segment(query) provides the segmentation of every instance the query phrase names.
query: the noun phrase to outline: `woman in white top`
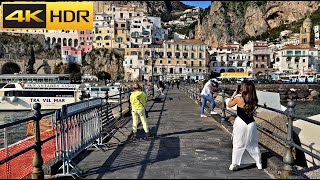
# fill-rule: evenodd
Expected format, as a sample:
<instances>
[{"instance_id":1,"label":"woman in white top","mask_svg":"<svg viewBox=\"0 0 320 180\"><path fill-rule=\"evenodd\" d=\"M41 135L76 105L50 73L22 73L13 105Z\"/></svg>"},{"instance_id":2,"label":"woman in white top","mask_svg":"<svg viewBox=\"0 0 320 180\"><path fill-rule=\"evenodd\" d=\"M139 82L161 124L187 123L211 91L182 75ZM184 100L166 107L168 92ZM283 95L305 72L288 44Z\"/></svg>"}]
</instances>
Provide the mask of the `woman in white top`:
<instances>
[{"instance_id":1,"label":"woman in white top","mask_svg":"<svg viewBox=\"0 0 320 180\"><path fill-rule=\"evenodd\" d=\"M253 116L257 107L258 99L256 94L256 90L254 85L252 81L247 81L241 85L240 93L234 92L228 104L229 109L237 104L237 116L234 123L233 128L233 144L232 159L232 163L229 168L231 170L237 170L238 166L242 164L248 164L255 163L258 169L262 169L261 158L260 151L258 145L258 133L256 124Z\"/></svg>"}]
</instances>

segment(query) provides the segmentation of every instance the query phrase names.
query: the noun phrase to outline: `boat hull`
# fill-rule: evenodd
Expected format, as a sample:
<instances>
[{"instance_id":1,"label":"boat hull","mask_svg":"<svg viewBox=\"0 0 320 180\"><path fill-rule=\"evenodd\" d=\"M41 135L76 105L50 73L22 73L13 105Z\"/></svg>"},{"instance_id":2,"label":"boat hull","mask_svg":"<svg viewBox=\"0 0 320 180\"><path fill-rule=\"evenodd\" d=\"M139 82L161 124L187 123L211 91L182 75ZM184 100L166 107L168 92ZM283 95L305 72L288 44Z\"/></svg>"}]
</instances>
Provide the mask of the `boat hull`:
<instances>
[{"instance_id":1,"label":"boat hull","mask_svg":"<svg viewBox=\"0 0 320 180\"><path fill-rule=\"evenodd\" d=\"M31 97L6 97L6 98L0 101L0 111L14 111L18 110L19 111L32 110L35 103L40 103L41 105L41 110L51 110L60 109L63 105L72 103L77 102L75 97L58 97L50 98L38 97L40 98L35 97L29 98Z\"/></svg>"}]
</instances>

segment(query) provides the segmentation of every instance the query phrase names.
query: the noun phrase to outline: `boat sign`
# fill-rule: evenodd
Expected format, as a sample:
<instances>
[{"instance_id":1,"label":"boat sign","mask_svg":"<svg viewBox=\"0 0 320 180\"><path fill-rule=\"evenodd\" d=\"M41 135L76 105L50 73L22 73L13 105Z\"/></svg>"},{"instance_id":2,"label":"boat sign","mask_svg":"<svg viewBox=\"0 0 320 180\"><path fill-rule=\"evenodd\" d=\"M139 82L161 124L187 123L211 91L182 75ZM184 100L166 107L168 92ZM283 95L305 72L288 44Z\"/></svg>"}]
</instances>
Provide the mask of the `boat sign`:
<instances>
[{"instance_id":1,"label":"boat sign","mask_svg":"<svg viewBox=\"0 0 320 180\"><path fill-rule=\"evenodd\" d=\"M26 88L33 89L43 89L41 88L46 89L75 89L79 88L79 85L73 84L24 84L25 89Z\"/></svg>"}]
</instances>

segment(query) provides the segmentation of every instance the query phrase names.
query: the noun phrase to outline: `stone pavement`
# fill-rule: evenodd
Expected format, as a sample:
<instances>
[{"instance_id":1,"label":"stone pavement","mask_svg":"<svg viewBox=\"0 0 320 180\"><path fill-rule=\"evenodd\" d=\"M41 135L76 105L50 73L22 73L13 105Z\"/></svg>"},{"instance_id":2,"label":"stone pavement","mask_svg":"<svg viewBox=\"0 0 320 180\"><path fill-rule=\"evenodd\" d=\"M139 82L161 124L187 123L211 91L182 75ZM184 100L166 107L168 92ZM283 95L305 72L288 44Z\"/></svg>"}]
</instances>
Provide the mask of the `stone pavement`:
<instances>
[{"instance_id":1,"label":"stone pavement","mask_svg":"<svg viewBox=\"0 0 320 180\"><path fill-rule=\"evenodd\" d=\"M150 141L142 140L135 142L128 140L131 128L131 121L126 126L130 130L124 129L117 136L124 144L108 149L104 152L96 150L88 150L78 162L78 166L85 171L84 178L97 179L115 179L119 178L140 179L193 179L197 178L202 179L234 179L260 179L273 178L264 170L259 170L253 165L240 168L238 171L230 171L228 168L231 162L232 142L229 135L224 132L213 118L200 118L200 111L199 106L190 99L180 90L176 88L167 92L163 102L147 102L150 109L148 121L152 133L158 135ZM143 130L140 130L137 136L144 137ZM141 125L138 129L142 129Z\"/></svg>"}]
</instances>

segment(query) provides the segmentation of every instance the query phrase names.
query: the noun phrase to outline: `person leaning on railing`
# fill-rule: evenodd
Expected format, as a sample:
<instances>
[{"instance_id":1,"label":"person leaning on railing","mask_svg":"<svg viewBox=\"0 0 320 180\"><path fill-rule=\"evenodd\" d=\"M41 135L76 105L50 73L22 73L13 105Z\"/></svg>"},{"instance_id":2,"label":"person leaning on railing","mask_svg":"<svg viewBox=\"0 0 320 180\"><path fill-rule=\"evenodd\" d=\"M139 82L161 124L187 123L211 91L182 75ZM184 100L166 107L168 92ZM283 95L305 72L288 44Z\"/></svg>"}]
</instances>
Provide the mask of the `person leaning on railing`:
<instances>
[{"instance_id":1,"label":"person leaning on railing","mask_svg":"<svg viewBox=\"0 0 320 180\"><path fill-rule=\"evenodd\" d=\"M141 122L146 135L146 139L152 138L152 136L150 135L147 121L146 114L145 106L147 102L147 96L142 90L141 86L137 83L135 83L132 87L133 91L130 96L130 100L132 111L132 117L133 121L132 128L133 133L132 140L137 140L137 134L138 118L140 117Z\"/></svg>"}]
</instances>

